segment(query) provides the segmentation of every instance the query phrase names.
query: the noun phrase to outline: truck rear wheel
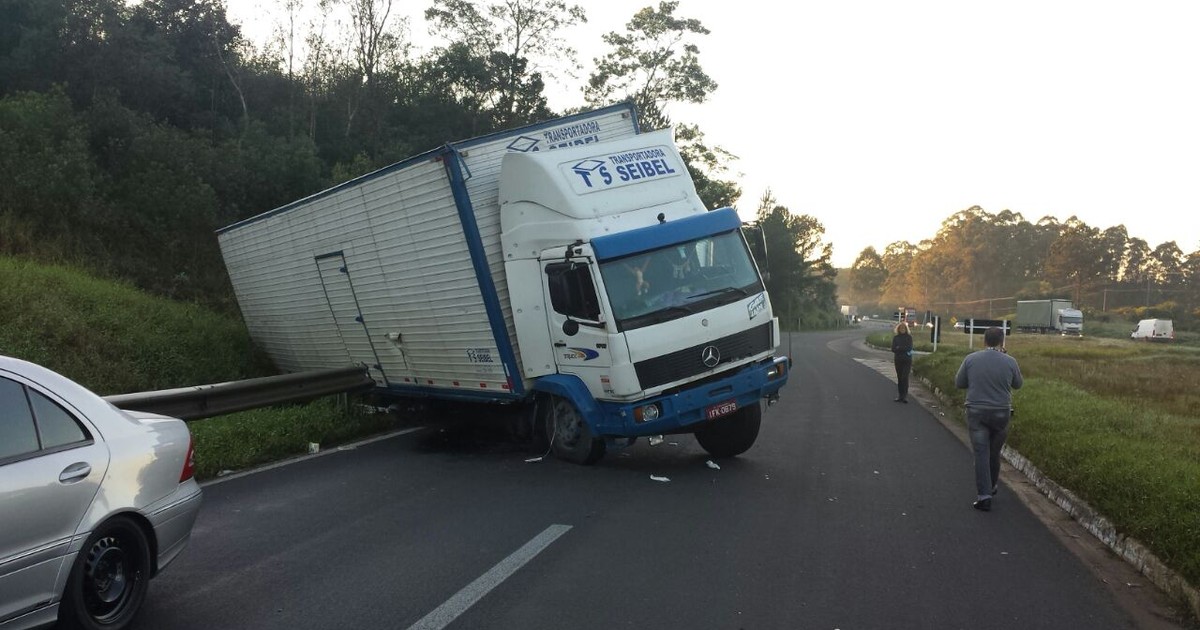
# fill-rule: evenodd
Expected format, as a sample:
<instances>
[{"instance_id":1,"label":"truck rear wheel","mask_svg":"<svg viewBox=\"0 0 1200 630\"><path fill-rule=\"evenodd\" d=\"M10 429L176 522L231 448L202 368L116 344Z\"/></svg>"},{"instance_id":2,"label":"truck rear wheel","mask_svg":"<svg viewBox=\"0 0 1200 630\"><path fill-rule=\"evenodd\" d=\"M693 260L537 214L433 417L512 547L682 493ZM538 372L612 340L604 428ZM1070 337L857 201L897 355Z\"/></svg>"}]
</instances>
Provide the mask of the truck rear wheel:
<instances>
[{"instance_id":1,"label":"truck rear wheel","mask_svg":"<svg viewBox=\"0 0 1200 630\"><path fill-rule=\"evenodd\" d=\"M604 440L594 436L586 421L576 408L568 399L551 395L545 403L544 428L556 458L584 465L594 464L604 456L606 448Z\"/></svg>"},{"instance_id":2,"label":"truck rear wheel","mask_svg":"<svg viewBox=\"0 0 1200 630\"><path fill-rule=\"evenodd\" d=\"M709 422L695 432L695 436L700 445L712 456L718 458L734 457L743 453L753 445L757 438L761 423L761 404L756 401L753 405L745 407L726 417Z\"/></svg>"}]
</instances>

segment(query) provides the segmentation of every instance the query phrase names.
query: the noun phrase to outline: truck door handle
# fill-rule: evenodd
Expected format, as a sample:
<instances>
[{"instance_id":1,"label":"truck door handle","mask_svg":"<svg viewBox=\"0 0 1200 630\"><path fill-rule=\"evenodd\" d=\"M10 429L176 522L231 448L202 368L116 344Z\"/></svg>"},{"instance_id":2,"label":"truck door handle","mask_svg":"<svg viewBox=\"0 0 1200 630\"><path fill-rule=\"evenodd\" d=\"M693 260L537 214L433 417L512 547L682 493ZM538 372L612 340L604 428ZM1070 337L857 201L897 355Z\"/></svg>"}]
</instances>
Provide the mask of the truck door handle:
<instances>
[{"instance_id":1,"label":"truck door handle","mask_svg":"<svg viewBox=\"0 0 1200 630\"><path fill-rule=\"evenodd\" d=\"M69 466L60 473L59 479L60 483L68 484L80 481L89 476L92 470L91 466L84 462L79 462Z\"/></svg>"},{"instance_id":2,"label":"truck door handle","mask_svg":"<svg viewBox=\"0 0 1200 630\"><path fill-rule=\"evenodd\" d=\"M557 342L553 343L554 347L566 347L567 344L563 342Z\"/></svg>"}]
</instances>

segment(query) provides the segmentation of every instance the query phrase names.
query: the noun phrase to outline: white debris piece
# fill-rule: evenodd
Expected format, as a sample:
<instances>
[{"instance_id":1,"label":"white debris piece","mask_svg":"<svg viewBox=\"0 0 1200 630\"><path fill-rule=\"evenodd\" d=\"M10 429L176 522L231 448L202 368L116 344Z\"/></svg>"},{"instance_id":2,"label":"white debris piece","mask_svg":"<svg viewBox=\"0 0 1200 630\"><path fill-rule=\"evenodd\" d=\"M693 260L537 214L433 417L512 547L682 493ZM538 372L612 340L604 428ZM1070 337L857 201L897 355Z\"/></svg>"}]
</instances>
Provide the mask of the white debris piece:
<instances>
[{"instance_id":1,"label":"white debris piece","mask_svg":"<svg viewBox=\"0 0 1200 630\"><path fill-rule=\"evenodd\" d=\"M720 470L720 466L711 460L707 460L706 464L710 469L719 470Z\"/></svg>"},{"instance_id":2,"label":"white debris piece","mask_svg":"<svg viewBox=\"0 0 1200 630\"><path fill-rule=\"evenodd\" d=\"M664 476L650 475L650 478L655 481L664 482L669 482L670 480L669 478Z\"/></svg>"},{"instance_id":3,"label":"white debris piece","mask_svg":"<svg viewBox=\"0 0 1200 630\"><path fill-rule=\"evenodd\" d=\"M533 463L542 461L544 459L543 455L538 457L530 458L525 460L526 463Z\"/></svg>"},{"instance_id":4,"label":"white debris piece","mask_svg":"<svg viewBox=\"0 0 1200 630\"><path fill-rule=\"evenodd\" d=\"M664 442L664 438L661 434L656 436L650 436L648 440L651 447L652 446L658 446Z\"/></svg>"}]
</instances>

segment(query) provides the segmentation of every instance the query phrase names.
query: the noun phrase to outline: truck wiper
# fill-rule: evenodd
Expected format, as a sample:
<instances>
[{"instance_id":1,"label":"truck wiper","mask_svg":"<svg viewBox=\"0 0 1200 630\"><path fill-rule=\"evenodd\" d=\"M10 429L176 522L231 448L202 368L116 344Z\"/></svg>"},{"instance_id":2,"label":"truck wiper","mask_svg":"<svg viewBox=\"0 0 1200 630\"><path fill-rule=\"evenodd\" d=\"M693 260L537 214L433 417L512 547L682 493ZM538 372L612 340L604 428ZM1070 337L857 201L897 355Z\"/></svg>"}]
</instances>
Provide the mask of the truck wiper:
<instances>
[{"instance_id":1,"label":"truck wiper","mask_svg":"<svg viewBox=\"0 0 1200 630\"><path fill-rule=\"evenodd\" d=\"M747 289L740 287L725 287L725 288L709 291L688 296L687 299L691 301L714 295L722 294L732 292L738 293L744 297L748 297L750 293Z\"/></svg>"},{"instance_id":2,"label":"truck wiper","mask_svg":"<svg viewBox=\"0 0 1200 630\"><path fill-rule=\"evenodd\" d=\"M623 321L626 326L633 324L637 326L660 323L672 319L671 315L675 315L679 314L690 315L696 312L692 307L677 305L672 305L641 315Z\"/></svg>"}]
</instances>

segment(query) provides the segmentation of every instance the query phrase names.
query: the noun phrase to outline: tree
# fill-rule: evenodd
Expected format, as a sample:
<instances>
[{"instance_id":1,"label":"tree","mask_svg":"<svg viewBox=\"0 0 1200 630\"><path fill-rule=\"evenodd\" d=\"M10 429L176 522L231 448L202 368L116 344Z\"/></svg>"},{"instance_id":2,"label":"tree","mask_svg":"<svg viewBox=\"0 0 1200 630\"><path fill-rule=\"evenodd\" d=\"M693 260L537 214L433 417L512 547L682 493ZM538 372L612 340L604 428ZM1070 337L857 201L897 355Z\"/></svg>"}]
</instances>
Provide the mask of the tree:
<instances>
[{"instance_id":1,"label":"tree","mask_svg":"<svg viewBox=\"0 0 1200 630\"><path fill-rule=\"evenodd\" d=\"M1046 278L1057 286L1068 284L1074 286L1074 300L1077 304L1081 298L1083 288L1094 284L1103 278L1105 253L1098 229L1089 226L1074 215L1067 220L1058 238L1051 246L1045 267Z\"/></svg>"},{"instance_id":2,"label":"tree","mask_svg":"<svg viewBox=\"0 0 1200 630\"><path fill-rule=\"evenodd\" d=\"M908 274L919 251L917 245L904 241L898 241L890 244L886 247L882 256L883 263L888 273L887 278L883 286L883 303L895 306L907 306L913 296L909 286Z\"/></svg>"},{"instance_id":3,"label":"tree","mask_svg":"<svg viewBox=\"0 0 1200 630\"><path fill-rule=\"evenodd\" d=\"M708 209L715 209L733 206L742 194L741 188L733 181L718 178L729 171L728 163L737 158L720 147L710 147L703 142L704 135L696 125L679 125L676 129L676 140L678 147L695 185L699 197Z\"/></svg>"},{"instance_id":4,"label":"tree","mask_svg":"<svg viewBox=\"0 0 1200 630\"><path fill-rule=\"evenodd\" d=\"M612 48L603 58L595 60L596 65L585 88L585 98L589 104L596 105L629 99L635 103L643 126L648 129L659 129L669 125L668 105L673 102L703 103L718 86L704 71L699 60L699 47L690 40L694 35L706 35L711 32L698 20L674 16L679 1L662 1L657 8L647 7L639 10L626 25L626 33L611 32L603 36L603 41Z\"/></svg>"},{"instance_id":5,"label":"tree","mask_svg":"<svg viewBox=\"0 0 1200 630\"><path fill-rule=\"evenodd\" d=\"M888 272L883 263L883 259L873 247L868 246L862 250L852 265L851 269L852 275L850 283L851 288L856 298L862 301L869 301L877 304L881 302L884 285L888 277Z\"/></svg>"},{"instance_id":6,"label":"tree","mask_svg":"<svg viewBox=\"0 0 1200 630\"><path fill-rule=\"evenodd\" d=\"M1146 281L1150 276L1150 258L1151 252L1147 242L1142 239L1134 237L1128 240L1121 275L1121 281L1131 283L1140 283Z\"/></svg>"},{"instance_id":7,"label":"tree","mask_svg":"<svg viewBox=\"0 0 1200 630\"><path fill-rule=\"evenodd\" d=\"M784 321L788 323L799 320L807 325L827 323L838 317L836 306L836 271L831 263L832 247L822 242L825 227L813 216L792 214L786 207L778 204L769 190L761 197L756 220L766 236L769 277L767 287L773 304Z\"/></svg>"},{"instance_id":8,"label":"tree","mask_svg":"<svg viewBox=\"0 0 1200 630\"><path fill-rule=\"evenodd\" d=\"M349 89L344 133L348 138L364 99L372 100L378 91L377 76L381 66L401 51L403 39L388 25L393 0L345 0L349 7L354 40L352 50L357 75L348 84Z\"/></svg>"},{"instance_id":9,"label":"tree","mask_svg":"<svg viewBox=\"0 0 1200 630\"><path fill-rule=\"evenodd\" d=\"M448 64L447 68L459 67L465 70L460 79L471 85L494 117L494 123L498 128L531 122L548 114L544 95L544 76L552 76L554 72L545 65L550 60L565 61L573 68L577 68L576 53L562 36L562 30L586 21L585 11L578 5L569 5L563 0L506 0L484 6L482 12L474 0L434 0L433 6L425 11L425 17L431 24L431 31L446 40L446 46L437 54L449 60L457 59L458 63Z\"/></svg>"}]
</instances>

